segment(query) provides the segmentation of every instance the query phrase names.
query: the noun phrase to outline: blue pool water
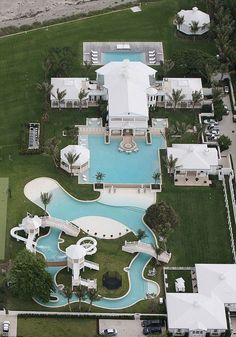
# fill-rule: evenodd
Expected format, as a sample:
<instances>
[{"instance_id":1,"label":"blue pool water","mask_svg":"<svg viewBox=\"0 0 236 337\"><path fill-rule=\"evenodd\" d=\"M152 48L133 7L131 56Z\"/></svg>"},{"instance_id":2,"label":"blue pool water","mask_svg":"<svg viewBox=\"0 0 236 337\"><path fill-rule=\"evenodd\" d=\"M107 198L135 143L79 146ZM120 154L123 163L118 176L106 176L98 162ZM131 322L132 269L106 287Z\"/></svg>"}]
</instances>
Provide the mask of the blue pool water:
<instances>
[{"instance_id":1,"label":"blue pool water","mask_svg":"<svg viewBox=\"0 0 236 337\"><path fill-rule=\"evenodd\" d=\"M164 148L165 144L164 138L161 136L152 136L152 144L148 145L146 144L144 139L135 139L138 147L139 151L135 153L133 152L129 154L118 151L120 139L112 139L110 144L104 144L104 138L101 136L88 136L88 144L90 151L90 166L89 181L92 183L96 181L96 173L99 171L105 174L104 182L111 183L130 183L139 184L152 183L153 181L152 175L156 171L160 172L159 149Z\"/></svg>"},{"instance_id":2,"label":"blue pool water","mask_svg":"<svg viewBox=\"0 0 236 337\"><path fill-rule=\"evenodd\" d=\"M76 218L89 215L105 216L121 222L135 232L139 229L145 230L147 236L141 241L148 243L155 243L155 238L152 232L142 221L144 210L137 207L116 207L103 204L97 201L93 202L81 202L73 198L65 192L62 188L58 187L53 193L52 199L48 207L48 212L52 216L66 220L72 220ZM157 293L157 285L150 281L143 279L142 274L144 268L151 257L140 252L132 262L128 272L130 280L130 290L124 297L115 299L104 298L93 304L102 308L113 309L121 309L132 305L145 298L147 293ZM57 229L51 228L49 234L38 239L37 244L37 250L43 254L48 261L60 261L66 259L64 252L59 249L58 243L61 232ZM57 289L52 295L58 297L58 302L48 302L45 306L54 307L59 307L67 304L67 300L63 294ZM54 278L60 268L56 267L49 267L48 270ZM43 207L39 198L36 202L39 206ZM78 301L78 299L74 296L71 301ZM96 271L94 276L96 279Z\"/></svg>"},{"instance_id":3,"label":"blue pool water","mask_svg":"<svg viewBox=\"0 0 236 337\"><path fill-rule=\"evenodd\" d=\"M127 59L130 61L139 61L145 63L145 54L141 52L137 52L121 51L117 51L115 52L106 52L102 53L101 58L102 64L106 64L113 61L117 61L119 62L125 60L123 59Z\"/></svg>"}]
</instances>

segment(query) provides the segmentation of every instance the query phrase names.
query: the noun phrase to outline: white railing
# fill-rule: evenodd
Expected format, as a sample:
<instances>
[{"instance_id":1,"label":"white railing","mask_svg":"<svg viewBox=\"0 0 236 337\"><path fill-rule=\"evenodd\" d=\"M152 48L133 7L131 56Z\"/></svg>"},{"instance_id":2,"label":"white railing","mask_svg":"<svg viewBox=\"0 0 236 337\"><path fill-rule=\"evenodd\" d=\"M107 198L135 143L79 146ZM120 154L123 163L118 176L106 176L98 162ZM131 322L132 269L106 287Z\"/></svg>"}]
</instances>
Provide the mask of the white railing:
<instances>
[{"instance_id":1,"label":"white railing","mask_svg":"<svg viewBox=\"0 0 236 337\"><path fill-rule=\"evenodd\" d=\"M236 258L235 245L233 232L232 227L231 218L230 214L229 203L228 198L226 185L225 181L225 178L224 175L222 181L223 185L224 195L225 204L227 212L227 217L228 225L230 236L230 240L231 248L233 256L234 263L236 263Z\"/></svg>"},{"instance_id":2,"label":"white railing","mask_svg":"<svg viewBox=\"0 0 236 337\"><path fill-rule=\"evenodd\" d=\"M59 229L63 231L67 234L73 236L77 237L80 231L79 227L78 227L70 222L47 216L42 218L42 226L45 227L49 226L50 227L54 227Z\"/></svg>"},{"instance_id":3,"label":"white railing","mask_svg":"<svg viewBox=\"0 0 236 337\"><path fill-rule=\"evenodd\" d=\"M91 261L85 260L84 261L84 266L90 268L90 269L99 270L99 264Z\"/></svg>"},{"instance_id":4,"label":"white railing","mask_svg":"<svg viewBox=\"0 0 236 337\"><path fill-rule=\"evenodd\" d=\"M229 175L229 185L231 197L233 211L234 215L234 220L236 225L236 202L234 189L233 180L233 176L231 175Z\"/></svg>"}]
</instances>

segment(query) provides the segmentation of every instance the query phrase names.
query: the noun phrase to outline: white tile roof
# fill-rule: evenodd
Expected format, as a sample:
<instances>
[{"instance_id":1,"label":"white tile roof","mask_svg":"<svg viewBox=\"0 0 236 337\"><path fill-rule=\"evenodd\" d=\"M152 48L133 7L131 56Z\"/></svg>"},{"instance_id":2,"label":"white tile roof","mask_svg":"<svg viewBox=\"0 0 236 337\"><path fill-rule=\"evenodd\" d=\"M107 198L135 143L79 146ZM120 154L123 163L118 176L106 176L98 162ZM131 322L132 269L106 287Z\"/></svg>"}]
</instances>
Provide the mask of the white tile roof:
<instances>
[{"instance_id":1,"label":"white tile roof","mask_svg":"<svg viewBox=\"0 0 236 337\"><path fill-rule=\"evenodd\" d=\"M198 291L202 293L207 295L211 294L219 298L224 304L231 303L236 303L236 264L196 264L196 270L198 285Z\"/></svg>"},{"instance_id":2,"label":"white tile roof","mask_svg":"<svg viewBox=\"0 0 236 337\"><path fill-rule=\"evenodd\" d=\"M51 83L53 86L51 97L51 99L55 99L56 98L52 95L53 93L56 97L57 89L60 91L66 90L66 95L63 99L70 100L74 100L78 99L78 96L81 89L86 91L87 93L88 91L89 82L87 78L51 78Z\"/></svg>"},{"instance_id":3,"label":"white tile roof","mask_svg":"<svg viewBox=\"0 0 236 337\"><path fill-rule=\"evenodd\" d=\"M199 26L201 26L205 24L209 24L210 22L210 18L208 14L200 10L196 7L194 7L190 10L182 10L179 12L178 13L179 16L184 16L184 24L188 26L193 21L195 21L199 23Z\"/></svg>"},{"instance_id":4,"label":"white tile roof","mask_svg":"<svg viewBox=\"0 0 236 337\"><path fill-rule=\"evenodd\" d=\"M156 71L150 67L141 62L131 62L127 59L122 62L111 62L96 70L97 74L104 76L104 85L108 90L109 116L124 116L128 115L148 117L147 93L146 92L150 85L150 76L155 76Z\"/></svg>"},{"instance_id":5,"label":"white tile roof","mask_svg":"<svg viewBox=\"0 0 236 337\"><path fill-rule=\"evenodd\" d=\"M211 166L218 166L218 161L217 150L214 148L210 148L205 144L173 144L172 147L167 147L167 156L170 157L170 155L178 159L176 165L176 166L183 170L211 170Z\"/></svg>"},{"instance_id":6,"label":"white tile roof","mask_svg":"<svg viewBox=\"0 0 236 337\"><path fill-rule=\"evenodd\" d=\"M168 325L169 329L186 329L193 330L200 329L198 330L219 329L227 329L227 325L224 305L218 298L214 297L210 297L197 293L167 293L166 298L168 318Z\"/></svg>"},{"instance_id":7,"label":"white tile roof","mask_svg":"<svg viewBox=\"0 0 236 337\"><path fill-rule=\"evenodd\" d=\"M182 90L182 94L186 95L185 96L184 100L192 100L192 93L195 91L201 91L203 97L202 83L201 78L163 78L163 84L162 91L164 91L166 95L166 100L169 100L169 94L171 97L172 93L172 90Z\"/></svg>"}]
</instances>

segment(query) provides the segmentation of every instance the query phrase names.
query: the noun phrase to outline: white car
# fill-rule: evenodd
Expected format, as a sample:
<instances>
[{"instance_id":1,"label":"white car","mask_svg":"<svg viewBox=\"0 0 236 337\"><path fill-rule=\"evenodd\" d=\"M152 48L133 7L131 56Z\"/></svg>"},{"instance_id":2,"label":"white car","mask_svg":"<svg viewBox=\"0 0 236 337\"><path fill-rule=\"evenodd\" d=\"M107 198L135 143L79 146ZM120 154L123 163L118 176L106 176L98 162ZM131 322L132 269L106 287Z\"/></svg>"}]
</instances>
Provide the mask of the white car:
<instances>
[{"instance_id":1,"label":"white car","mask_svg":"<svg viewBox=\"0 0 236 337\"><path fill-rule=\"evenodd\" d=\"M108 329L104 329L101 333L102 335L107 336L116 336L117 334L117 330L115 329L110 328Z\"/></svg>"},{"instance_id":2,"label":"white car","mask_svg":"<svg viewBox=\"0 0 236 337\"><path fill-rule=\"evenodd\" d=\"M4 321L2 325L2 329L3 335L7 336L6 335L8 334L10 327L10 322L8 321Z\"/></svg>"}]
</instances>

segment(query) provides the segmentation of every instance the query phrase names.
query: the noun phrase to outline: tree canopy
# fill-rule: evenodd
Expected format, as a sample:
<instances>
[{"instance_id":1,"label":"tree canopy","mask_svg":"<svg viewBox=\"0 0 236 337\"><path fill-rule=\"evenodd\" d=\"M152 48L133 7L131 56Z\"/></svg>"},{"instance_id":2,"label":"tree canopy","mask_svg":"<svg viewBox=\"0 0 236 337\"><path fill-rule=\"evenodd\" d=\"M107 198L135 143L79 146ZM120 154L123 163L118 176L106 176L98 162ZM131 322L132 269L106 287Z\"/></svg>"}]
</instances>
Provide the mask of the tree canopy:
<instances>
[{"instance_id":1,"label":"tree canopy","mask_svg":"<svg viewBox=\"0 0 236 337\"><path fill-rule=\"evenodd\" d=\"M170 231L176 227L178 223L178 218L176 213L174 209L163 201L160 201L155 204L151 205L146 211L144 218L145 223L159 235L166 237Z\"/></svg>"},{"instance_id":2,"label":"tree canopy","mask_svg":"<svg viewBox=\"0 0 236 337\"><path fill-rule=\"evenodd\" d=\"M44 260L33 253L29 252L28 250L24 249L18 253L14 261L14 263L9 275L9 280L11 283L11 289L14 295L23 299L30 298L34 297L44 302L48 302L50 298L50 293L54 287L52 278L50 274L45 270L46 264Z\"/></svg>"}]
</instances>

